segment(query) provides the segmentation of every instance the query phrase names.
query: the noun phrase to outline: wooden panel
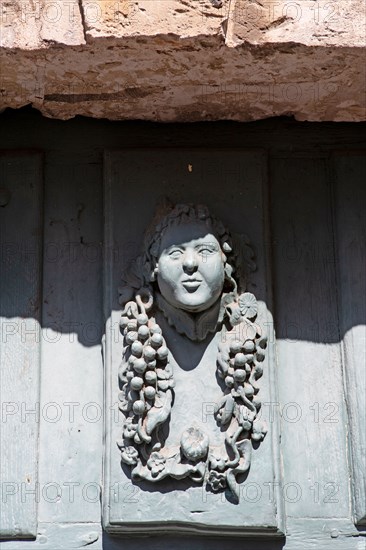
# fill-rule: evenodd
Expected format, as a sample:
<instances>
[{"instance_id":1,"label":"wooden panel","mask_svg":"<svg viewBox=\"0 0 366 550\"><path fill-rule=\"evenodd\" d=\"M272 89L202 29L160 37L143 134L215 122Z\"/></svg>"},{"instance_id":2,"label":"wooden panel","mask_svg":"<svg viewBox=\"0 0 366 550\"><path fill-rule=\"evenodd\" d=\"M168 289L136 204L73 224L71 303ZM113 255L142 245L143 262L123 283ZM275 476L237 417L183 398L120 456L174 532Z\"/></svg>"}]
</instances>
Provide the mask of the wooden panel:
<instances>
[{"instance_id":1,"label":"wooden panel","mask_svg":"<svg viewBox=\"0 0 366 550\"><path fill-rule=\"evenodd\" d=\"M41 156L37 154L9 154L0 157L1 175L0 179L2 207L0 213L1 245L0 306L1 324L1 346L0 351L1 371L1 486L2 490L0 512L1 523L0 536L4 538L13 537L21 538L35 536L37 527L37 504L39 400L41 295L42 188Z\"/></svg>"},{"instance_id":2,"label":"wooden panel","mask_svg":"<svg viewBox=\"0 0 366 550\"><path fill-rule=\"evenodd\" d=\"M340 323L343 342L343 351L346 399L348 409L350 430L349 438L352 470L353 511L356 522L366 524L366 182L366 151L334 155L333 163L335 180L335 210L337 234L338 272L338 293L340 309Z\"/></svg>"},{"instance_id":3,"label":"wooden panel","mask_svg":"<svg viewBox=\"0 0 366 550\"><path fill-rule=\"evenodd\" d=\"M348 480L346 412L343 391L341 359L339 336L331 202L332 198L326 159L299 154L274 159L272 163L272 185L271 189L274 254L274 286L275 306L274 315L278 349L278 364L281 422L281 441L284 475L283 493L287 517L350 517Z\"/></svg>"},{"instance_id":4,"label":"wooden panel","mask_svg":"<svg viewBox=\"0 0 366 550\"><path fill-rule=\"evenodd\" d=\"M279 482L279 462L277 458L278 443L275 418L268 420L268 407L263 413L269 424L269 435L255 452L247 482L258 491L255 499L242 497L238 507L217 495L205 494L200 486L188 487L184 492L177 486L167 489L145 490L133 485L120 466L120 458L115 442L120 436L122 419L109 413L111 406L116 411L118 400L117 376L122 344L118 328L120 313L117 290L122 272L130 260L139 253L145 228L152 218L158 198L167 195L173 203L186 202L206 204L234 232L248 234L255 249L258 268L251 278L249 288L265 306L271 307L268 286L269 269L266 246L268 241L266 230L267 211L266 194L267 160L262 151L250 150L211 151L162 149L158 150L131 150L109 153L106 158L106 197L105 201L106 239L105 315L107 320L106 381L107 441L104 519L107 529L113 532L177 532L234 534L253 533L271 536L281 531L281 504L278 500L277 489ZM274 367L274 344L271 313L267 311L266 318L270 342L260 393L262 400L268 403L276 399Z\"/></svg>"},{"instance_id":5,"label":"wooden panel","mask_svg":"<svg viewBox=\"0 0 366 550\"><path fill-rule=\"evenodd\" d=\"M89 550L102 550L102 532L100 521L97 523L77 523L39 522L38 527L36 540L29 541L23 540L21 542L14 540L9 540L1 543L0 550L74 550L87 548ZM109 550L104 545L103 550Z\"/></svg>"},{"instance_id":6,"label":"wooden panel","mask_svg":"<svg viewBox=\"0 0 366 550\"><path fill-rule=\"evenodd\" d=\"M80 522L98 522L100 517L100 494L102 459L102 448L103 374L101 353L102 323L102 177L100 165L56 151L45 168L47 187L45 207L44 276L42 360L41 406L42 410L40 438L40 475L41 497L39 508L39 521L47 523Z\"/></svg>"}]
</instances>

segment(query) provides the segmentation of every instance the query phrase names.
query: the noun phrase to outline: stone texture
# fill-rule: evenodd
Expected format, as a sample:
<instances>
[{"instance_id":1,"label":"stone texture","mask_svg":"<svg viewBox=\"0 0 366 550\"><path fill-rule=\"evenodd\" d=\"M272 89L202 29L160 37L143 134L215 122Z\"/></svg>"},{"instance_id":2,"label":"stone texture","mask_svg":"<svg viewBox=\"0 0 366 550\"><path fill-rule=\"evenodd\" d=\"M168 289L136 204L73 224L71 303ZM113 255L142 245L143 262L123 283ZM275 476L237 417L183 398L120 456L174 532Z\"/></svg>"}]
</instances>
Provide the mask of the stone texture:
<instances>
[{"instance_id":1,"label":"stone texture","mask_svg":"<svg viewBox=\"0 0 366 550\"><path fill-rule=\"evenodd\" d=\"M1 4L0 35L0 107L18 107L31 104L47 116L64 119L79 115L117 119L140 119L160 121L189 121L226 119L247 121L279 115L292 115L299 120L314 120L357 121L365 119L365 8L363 0L293 0L221 0L130 0L4 0Z\"/></svg>"}]
</instances>

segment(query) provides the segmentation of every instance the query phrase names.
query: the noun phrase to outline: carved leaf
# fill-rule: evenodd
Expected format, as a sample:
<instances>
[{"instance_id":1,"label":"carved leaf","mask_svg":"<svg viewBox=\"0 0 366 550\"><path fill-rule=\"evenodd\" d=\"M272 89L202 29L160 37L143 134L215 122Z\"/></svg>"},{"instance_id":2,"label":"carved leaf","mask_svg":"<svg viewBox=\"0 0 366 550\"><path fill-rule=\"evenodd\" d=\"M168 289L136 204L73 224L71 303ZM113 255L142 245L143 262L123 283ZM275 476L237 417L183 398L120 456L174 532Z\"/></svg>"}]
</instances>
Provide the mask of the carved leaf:
<instances>
[{"instance_id":1,"label":"carved leaf","mask_svg":"<svg viewBox=\"0 0 366 550\"><path fill-rule=\"evenodd\" d=\"M231 469L227 471L226 479L227 483L227 484L233 495L237 503L238 501L239 503L239 486L236 480L234 471L235 470Z\"/></svg>"},{"instance_id":2,"label":"carved leaf","mask_svg":"<svg viewBox=\"0 0 366 550\"><path fill-rule=\"evenodd\" d=\"M160 401L155 400L155 405L150 410L147 414L146 419L146 433L150 435L157 425L162 424L169 417L171 409L172 395L171 389L165 392L159 392ZM161 404L160 408L157 404Z\"/></svg>"},{"instance_id":3,"label":"carved leaf","mask_svg":"<svg viewBox=\"0 0 366 550\"><path fill-rule=\"evenodd\" d=\"M224 405L222 409L221 410L221 424L224 425L230 421L232 417L234 409L235 401L232 395L228 395Z\"/></svg>"},{"instance_id":4,"label":"carved leaf","mask_svg":"<svg viewBox=\"0 0 366 550\"><path fill-rule=\"evenodd\" d=\"M251 447L251 445L249 440L248 439L244 439L236 443L237 448L241 456L245 458L246 459L242 465L245 469L247 469L248 457L250 461ZM244 471L246 470L241 470Z\"/></svg>"},{"instance_id":5,"label":"carved leaf","mask_svg":"<svg viewBox=\"0 0 366 550\"><path fill-rule=\"evenodd\" d=\"M240 309L235 303L230 303L226 308L227 314L228 312L230 322L233 327L239 323L240 323L242 317Z\"/></svg>"},{"instance_id":6,"label":"carved leaf","mask_svg":"<svg viewBox=\"0 0 366 550\"><path fill-rule=\"evenodd\" d=\"M171 377L171 372L167 369L157 368L156 371L157 376L159 380L169 380Z\"/></svg>"}]
</instances>

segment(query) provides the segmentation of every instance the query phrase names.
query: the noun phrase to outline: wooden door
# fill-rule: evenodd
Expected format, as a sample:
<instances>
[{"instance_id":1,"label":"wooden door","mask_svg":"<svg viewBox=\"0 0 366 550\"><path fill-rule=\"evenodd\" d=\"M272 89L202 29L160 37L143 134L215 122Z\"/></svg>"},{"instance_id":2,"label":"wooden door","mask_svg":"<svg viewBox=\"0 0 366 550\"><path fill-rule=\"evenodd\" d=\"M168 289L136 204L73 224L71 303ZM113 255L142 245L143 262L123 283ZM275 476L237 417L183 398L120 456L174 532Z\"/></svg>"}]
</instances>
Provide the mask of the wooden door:
<instances>
[{"instance_id":1,"label":"wooden door","mask_svg":"<svg viewBox=\"0 0 366 550\"><path fill-rule=\"evenodd\" d=\"M155 126L79 120L61 124L28 113L3 117L0 194L2 339L1 344L1 550L90 548L112 550L119 548L186 548L188 540L177 535L185 531L191 548L219 548L359 550L365 548L366 500L366 393L365 216L366 146L360 125L315 125L275 121L245 125ZM111 488L118 479L118 456L110 421L120 422L114 406L113 328L119 315L117 284L121 273L140 246L144 227L161 195L169 195L173 201L203 201L236 232L248 234L255 251L257 268L249 282L251 290L267 305L273 352L263 379L263 408L269 427L267 440L258 450L248 479L242 507L233 508L232 521L213 529L214 521L179 522L170 509L174 522L166 528L157 522L154 537L125 536L144 529L144 518L137 518L143 497L129 480L121 478L122 492L117 499ZM37 124L37 136L30 131Z\"/></svg>"}]
</instances>

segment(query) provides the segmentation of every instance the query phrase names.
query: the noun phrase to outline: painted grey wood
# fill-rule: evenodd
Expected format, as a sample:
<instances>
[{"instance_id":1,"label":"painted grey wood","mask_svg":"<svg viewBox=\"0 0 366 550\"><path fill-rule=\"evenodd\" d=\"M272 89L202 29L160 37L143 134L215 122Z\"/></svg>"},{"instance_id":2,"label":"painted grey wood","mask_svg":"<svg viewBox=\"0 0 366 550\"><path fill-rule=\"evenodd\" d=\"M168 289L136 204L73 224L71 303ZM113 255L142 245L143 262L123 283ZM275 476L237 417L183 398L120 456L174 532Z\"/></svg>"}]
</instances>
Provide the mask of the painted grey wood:
<instances>
[{"instance_id":1,"label":"painted grey wood","mask_svg":"<svg viewBox=\"0 0 366 550\"><path fill-rule=\"evenodd\" d=\"M75 200L82 203L88 194L94 196L92 209L87 208L89 226L100 223L102 150L106 147L165 145L223 147L254 146L267 146L273 156L280 149L286 150L287 157L291 158L297 149L306 150L311 155L318 155L319 150L328 151L334 148L351 149L365 146L365 124L298 123L289 119L276 119L247 124L222 123L191 125L156 125L140 123L116 123L100 120L76 119L65 122L42 118L36 111L8 112L1 114L0 146L17 148L33 146L45 150L47 203L55 223L49 226L49 244L57 238L59 242L65 242L69 232L71 241L76 241L83 235L75 230ZM327 517L309 519L288 517L286 541L246 541L229 537L225 540L199 537L112 537L105 534L94 545L103 545L104 550L134 550L142 547L156 550L185 549L202 550L223 548L259 550L307 550L365 550L366 545L363 526L352 528L352 518L333 518L338 503L315 503L317 508L323 507ZM83 439L83 430L79 433L80 426L67 424L57 430L50 422L43 422L41 435L41 462L44 469L42 485L54 480L83 482L81 474L92 481L101 477L101 435L98 422L94 427L87 423L88 431ZM103 380L103 376L98 347L89 346L87 356L80 341L76 352L75 341L84 335L81 329L78 333L71 331L70 338L59 347L51 345L48 355L44 403L54 401L54 393L64 401L84 401L90 397L97 401ZM42 505L47 523L39 523L37 530L47 537L47 541L40 537L34 542L23 541L0 542L0 549L31 550L36 547L53 549L87 546L89 533L97 531L100 517L98 505L85 502L68 503L68 486L62 486L65 490L57 503L46 502ZM54 327L53 306L60 319L63 303L68 301L66 311L73 311L67 294L73 287L73 282L77 281L76 310L83 309L84 320L100 311L98 268L91 263L91 271L80 267L80 263L70 265L59 259L54 268L56 283L43 329L47 328L46 337L52 339L50 327ZM318 256L309 252L310 239L321 249L328 250L327 238L308 223L308 219L323 227L319 220L332 202L324 201L324 192L320 192L321 204L318 204L317 188L311 191L318 179L313 177L314 167L308 186L304 185L304 174L300 178L297 170L291 169L288 176L298 191L296 207L285 190L278 199L277 209L283 208L283 218L291 217L287 209L294 208L293 220L301 213L301 203L307 203L308 217L302 218L305 228L303 232L295 222L296 234L308 244L307 253L315 261ZM288 437L288 420L284 420L282 439L290 449L294 460L300 461L299 470L307 468L309 449L305 458L305 441L310 431L312 455L310 465L314 472L314 463L324 455L324 464L336 464L339 458L339 451L334 455L328 445L327 426L319 426L312 417L296 439ZM322 410L319 394L328 391L327 381L333 377L333 371L328 367L326 374L319 367L320 379L307 376L306 381L316 393L314 401L319 401L319 419L323 419L332 409ZM281 388L285 388L290 400L295 400L302 388L298 382L297 371L291 372L294 367L290 366L281 379ZM292 240L286 254L281 254L275 265L287 273L302 256ZM294 300L287 278L281 292L281 302L290 316L291 307L300 307ZM310 275L306 279L308 292L316 288L321 298L322 292L316 265L311 263ZM351 167L359 162L339 160L348 167L342 171L347 187L351 185L351 178L357 175ZM315 328L303 332L306 353L309 344L318 342ZM72 524L79 517L86 519L91 509L93 517L98 517L97 523ZM323 307L328 308L334 295L329 291L324 293ZM341 206L342 223L353 223ZM320 304L314 314L325 320L328 311L322 314ZM68 335L68 328L64 326L55 337ZM285 481L290 482L296 480L292 469ZM290 346L292 342L282 342L284 332L277 332L282 344ZM302 262L299 271L310 268L308 262ZM314 501L314 488L309 491L311 497L308 510ZM72 450L71 460L65 449L69 443ZM314 440L318 436L323 442L319 449ZM62 289L63 276L68 288L66 294ZM355 316L347 309L347 319L354 320ZM333 529L338 529L339 537L330 536ZM301 332L297 344L301 358ZM79 381L80 365L85 376ZM49 248L49 263L52 263L52 248ZM56 523L62 515L67 523ZM282 230L282 238L288 239L288 233ZM334 388L332 384L330 400L334 399ZM341 436L337 442L343 448L343 440ZM295 443L300 446L300 452L295 452ZM99 198L94 193L96 188L100 189ZM322 274L330 268L323 265ZM291 165L286 160L283 170ZM352 247L351 261L356 256ZM272 204L276 190L272 188ZM351 397L357 387L353 385L351 391ZM59 217L56 213L61 209L63 215ZM49 287L53 277L49 272ZM83 300L81 293L86 293L87 299ZM74 357L74 353L80 354L79 360ZM50 292L43 299L49 301ZM285 502L290 513L290 502ZM347 333L353 334L347 324ZM18 518L24 507L18 509ZM323 235L319 246L318 236ZM342 507L346 498L339 501ZM308 192L311 200L305 200ZM0 209L0 218L5 210ZM63 170L65 162L69 168ZM55 359L57 369L52 366ZM29 452L22 447L22 453ZM280 361L277 369L282 369ZM70 344L73 350L67 351ZM309 413L315 416L316 410ZM312 232L307 234L309 226ZM296 424L291 429L296 430Z\"/></svg>"},{"instance_id":2,"label":"painted grey wood","mask_svg":"<svg viewBox=\"0 0 366 550\"><path fill-rule=\"evenodd\" d=\"M254 451L251 469L246 482L259 493L256 497L246 495L247 488L243 482L243 495L238 506L229 503L219 495L206 494L200 486L187 488L183 491L177 487L167 491L163 483L161 490L144 490L132 484L121 468L116 441L120 436L122 421L117 412L118 392L117 381L122 345L118 329L120 310L117 300L120 276L127 263L138 254L146 225L153 216L158 196L168 196L173 203L185 202L204 203L235 232L248 234L256 252L258 268L251 280L248 290L253 291L259 300L267 304L271 297L268 291L268 271L266 213L266 156L260 151L161 150L129 150L112 152L106 155L106 186L105 209L106 230L105 245L106 250L105 313L107 321L105 358L106 366L106 412L113 408L114 415L106 420L106 447L103 522L110 532L155 533L173 532L210 534L214 533L276 535L282 530L281 505L277 497L277 487L279 481L278 439L275 416L271 423L264 409L262 418L268 418L269 435L258 449ZM260 390L263 403L276 400L274 376L274 341L271 315L269 311L266 321L270 342L270 360L266 362Z\"/></svg>"},{"instance_id":3,"label":"painted grey wood","mask_svg":"<svg viewBox=\"0 0 366 550\"><path fill-rule=\"evenodd\" d=\"M47 186L45 202L44 271L43 293L42 362L41 406L42 410L40 437L40 479L41 497L39 507L39 521L49 523L61 523L98 522L100 518L100 502L103 438L103 372L101 354L102 320L102 198L101 175L100 168L72 154L55 150L45 168Z\"/></svg>"},{"instance_id":4,"label":"painted grey wood","mask_svg":"<svg viewBox=\"0 0 366 550\"><path fill-rule=\"evenodd\" d=\"M289 517L287 521L287 533L285 550L314 550L365 550L366 546L366 532L356 529L352 522L347 522L343 519L329 517L320 519L311 518L293 518Z\"/></svg>"},{"instance_id":5,"label":"painted grey wood","mask_svg":"<svg viewBox=\"0 0 366 550\"><path fill-rule=\"evenodd\" d=\"M62 550L81 549L86 547L90 550L102 550L103 536L100 522L96 523L81 523L75 522L71 523L45 523L39 522L37 532L37 538L33 541L8 541L0 543L1 550Z\"/></svg>"},{"instance_id":6,"label":"painted grey wood","mask_svg":"<svg viewBox=\"0 0 366 550\"><path fill-rule=\"evenodd\" d=\"M0 295L1 333L0 355L1 411L0 437L1 455L0 479L1 483L0 538L15 537L19 538L35 536L37 527L38 452L39 410L40 346L42 249L42 197L43 193L42 158L40 154L10 153L0 155L0 181L2 205L0 212L1 256Z\"/></svg>"},{"instance_id":7,"label":"painted grey wood","mask_svg":"<svg viewBox=\"0 0 366 550\"><path fill-rule=\"evenodd\" d=\"M366 532L357 530L352 523L346 524L344 520L331 518L315 519L304 518L298 519L288 518L287 525L286 539L274 540L254 540L246 541L242 539L205 538L191 537L156 537L148 539L136 538L132 539L111 537L107 534L104 535L103 550L118 550L123 547L129 550L139 550L143 543L145 550L164 550L168 549L185 550L188 546L194 550L220 550L228 548L232 550L365 550L366 542Z\"/></svg>"},{"instance_id":8,"label":"painted grey wood","mask_svg":"<svg viewBox=\"0 0 366 550\"><path fill-rule=\"evenodd\" d=\"M365 214L366 204L366 151L337 152L333 158L333 170L335 181L336 246L338 261L338 279L337 284L339 304L345 383L345 391L349 420L349 440L352 471L351 478L354 516L357 523L366 524L366 218Z\"/></svg>"},{"instance_id":9,"label":"painted grey wood","mask_svg":"<svg viewBox=\"0 0 366 550\"><path fill-rule=\"evenodd\" d=\"M274 315L278 349L278 378L280 401L278 406L281 416L281 450L283 461L284 482L283 493L285 503L286 517L302 518L350 518L349 474L347 456L347 417L344 396L338 319L332 212L332 196L326 159L316 155L290 153L273 159L271 165L271 202L273 253Z\"/></svg>"}]
</instances>

